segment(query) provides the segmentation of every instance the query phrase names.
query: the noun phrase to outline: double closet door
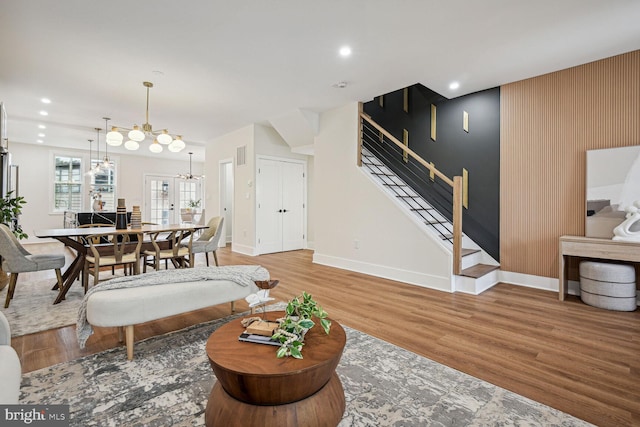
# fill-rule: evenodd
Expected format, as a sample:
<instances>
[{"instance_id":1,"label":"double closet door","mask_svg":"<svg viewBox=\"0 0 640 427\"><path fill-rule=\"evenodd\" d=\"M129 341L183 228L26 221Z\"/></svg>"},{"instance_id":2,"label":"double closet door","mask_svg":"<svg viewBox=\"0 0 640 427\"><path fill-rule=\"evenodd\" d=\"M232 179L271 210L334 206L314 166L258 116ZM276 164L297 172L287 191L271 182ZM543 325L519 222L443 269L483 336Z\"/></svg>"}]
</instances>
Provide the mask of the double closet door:
<instances>
[{"instance_id":1,"label":"double closet door","mask_svg":"<svg viewBox=\"0 0 640 427\"><path fill-rule=\"evenodd\" d=\"M287 251L305 248L306 212L306 202L305 167L304 163L258 158L257 164L258 168L256 178L256 222L257 252L260 254Z\"/></svg>"}]
</instances>

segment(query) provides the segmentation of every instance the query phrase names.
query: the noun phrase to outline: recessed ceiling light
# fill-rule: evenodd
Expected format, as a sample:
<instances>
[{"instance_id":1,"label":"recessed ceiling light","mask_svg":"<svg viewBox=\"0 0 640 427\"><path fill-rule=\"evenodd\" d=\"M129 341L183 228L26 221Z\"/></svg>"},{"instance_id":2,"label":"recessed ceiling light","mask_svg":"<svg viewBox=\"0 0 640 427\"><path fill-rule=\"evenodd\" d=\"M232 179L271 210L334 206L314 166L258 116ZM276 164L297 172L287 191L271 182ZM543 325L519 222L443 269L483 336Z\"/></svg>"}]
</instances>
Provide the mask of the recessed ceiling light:
<instances>
[{"instance_id":1,"label":"recessed ceiling light","mask_svg":"<svg viewBox=\"0 0 640 427\"><path fill-rule=\"evenodd\" d=\"M348 46L344 46L340 48L339 53L342 57L346 57L350 56L352 52L350 47Z\"/></svg>"},{"instance_id":2,"label":"recessed ceiling light","mask_svg":"<svg viewBox=\"0 0 640 427\"><path fill-rule=\"evenodd\" d=\"M39 139L36 141L39 143L43 143L43 140Z\"/></svg>"},{"instance_id":3,"label":"recessed ceiling light","mask_svg":"<svg viewBox=\"0 0 640 427\"><path fill-rule=\"evenodd\" d=\"M46 129L46 126L42 124L39 124L38 127L40 129Z\"/></svg>"},{"instance_id":4,"label":"recessed ceiling light","mask_svg":"<svg viewBox=\"0 0 640 427\"><path fill-rule=\"evenodd\" d=\"M41 98L41 102L45 104L50 104L51 102L51 100L47 98Z\"/></svg>"},{"instance_id":5,"label":"recessed ceiling light","mask_svg":"<svg viewBox=\"0 0 640 427\"><path fill-rule=\"evenodd\" d=\"M44 133L40 133L39 132L38 137L42 138L46 136Z\"/></svg>"},{"instance_id":6,"label":"recessed ceiling light","mask_svg":"<svg viewBox=\"0 0 640 427\"><path fill-rule=\"evenodd\" d=\"M48 112L43 110L38 113L43 116L48 116Z\"/></svg>"},{"instance_id":7,"label":"recessed ceiling light","mask_svg":"<svg viewBox=\"0 0 640 427\"><path fill-rule=\"evenodd\" d=\"M458 82L452 82L451 84L450 82L449 89L454 90L458 89L460 85Z\"/></svg>"}]
</instances>

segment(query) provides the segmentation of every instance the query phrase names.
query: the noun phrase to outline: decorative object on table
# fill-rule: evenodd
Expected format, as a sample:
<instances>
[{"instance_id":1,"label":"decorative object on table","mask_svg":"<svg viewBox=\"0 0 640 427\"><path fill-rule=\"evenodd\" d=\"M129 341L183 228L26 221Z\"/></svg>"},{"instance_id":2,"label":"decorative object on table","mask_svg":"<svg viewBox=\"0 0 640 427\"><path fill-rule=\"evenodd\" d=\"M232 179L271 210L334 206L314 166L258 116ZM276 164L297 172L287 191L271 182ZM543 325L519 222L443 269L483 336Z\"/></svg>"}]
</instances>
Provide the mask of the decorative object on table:
<instances>
[{"instance_id":1,"label":"decorative object on table","mask_svg":"<svg viewBox=\"0 0 640 427\"><path fill-rule=\"evenodd\" d=\"M614 228L614 235L613 240L625 241L640 242L640 200L636 200L633 204L625 209L627 213L626 218L621 224Z\"/></svg>"},{"instance_id":2,"label":"decorative object on table","mask_svg":"<svg viewBox=\"0 0 640 427\"><path fill-rule=\"evenodd\" d=\"M273 339L280 341L281 345L275 354L279 358L287 356L292 356L299 359L303 358L301 352L305 335L308 330L312 328L315 324L312 318L317 318L326 334L330 333L331 322L327 317L327 312L314 300L310 294L304 292L300 297L296 297L288 302L285 312L286 314L284 318L278 320L281 326L274 332Z\"/></svg>"},{"instance_id":3,"label":"decorative object on table","mask_svg":"<svg viewBox=\"0 0 640 427\"><path fill-rule=\"evenodd\" d=\"M102 197L100 192L92 192L91 196L93 200L92 206L92 210L95 212L102 212L104 207L105 202L103 202L101 197Z\"/></svg>"},{"instance_id":4,"label":"decorative object on table","mask_svg":"<svg viewBox=\"0 0 640 427\"><path fill-rule=\"evenodd\" d=\"M273 335L275 331L279 326L278 322L267 321L265 318L266 310L266 303L275 299L269 296L270 289L278 285L279 280L261 280L259 281L253 281L260 290L258 292L248 295L245 299L252 310L257 307L262 306L263 310L262 317L251 317L241 320L242 326L246 328L244 333L238 338L242 341L255 342L276 345L280 345L278 341L270 339Z\"/></svg>"},{"instance_id":5,"label":"decorative object on table","mask_svg":"<svg viewBox=\"0 0 640 427\"><path fill-rule=\"evenodd\" d=\"M131 219L131 228L134 229L141 229L142 227L142 219L141 215L140 206L133 206L132 210Z\"/></svg>"},{"instance_id":6,"label":"decorative object on table","mask_svg":"<svg viewBox=\"0 0 640 427\"><path fill-rule=\"evenodd\" d=\"M127 229L127 215L125 203L125 199L119 198L117 203L116 216L116 229Z\"/></svg>"},{"instance_id":7,"label":"decorative object on table","mask_svg":"<svg viewBox=\"0 0 640 427\"><path fill-rule=\"evenodd\" d=\"M8 191L5 198L0 198L0 223L7 225L18 239L28 238L28 236L22 229L20 225L18 224L17 219L21 213L22 207L26 202L22 196L12 197L13 191ZM5 273L1 266L1 256L0 259L0 290L4 289L9 282L9 278L6 272Z\"/></svg>"},{"instance_id":8,"label":"decorative object on table","mask_svg":"<svg viewBox=\"0 0 640 427\"><path fill-rule=\"evenodd\" d=\"M120 146L123 142L123 136L118 130L119 128L129 131L127 135L129 139L124 143L124 147L128 150L138 150L141 142L148 136L154 141L149 145L149 150L154 153L159 153L163 151L163 145L167 145L168 150L172 152L178 152L186 147L181 135L176 135L175 139L170 135L166 129L158 131L154 131L149 121L149 89L153 87L153 83L149 82L142 82L146 89L146 121L142 126L142 130L136 125L131 128L127 128L120 126L114 126L111 131L106 134L106 143L113 146Z\"/></svg>"}]
</instances>

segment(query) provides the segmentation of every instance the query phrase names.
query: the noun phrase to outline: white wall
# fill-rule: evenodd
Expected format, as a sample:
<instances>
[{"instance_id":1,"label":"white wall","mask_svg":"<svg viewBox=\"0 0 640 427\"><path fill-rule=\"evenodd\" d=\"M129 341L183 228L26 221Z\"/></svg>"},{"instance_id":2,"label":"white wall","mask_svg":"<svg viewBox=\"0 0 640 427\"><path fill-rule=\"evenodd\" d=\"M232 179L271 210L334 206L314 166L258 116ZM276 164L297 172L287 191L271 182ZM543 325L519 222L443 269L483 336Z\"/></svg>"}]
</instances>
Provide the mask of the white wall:
<instances>
[{"instance_id":1,"label":"white wall","mask_svg":"<svg viewBox=\"0 0 640 427\"><path fill-rule=\"evenodd\" d=\"M308 156L292 153L290 148L275 130L271 127L258 124L254 124L227 134L212 141L206 148L206 194L207 206L217 215L220 210L219 203L220 194L219 165L222 160L233 159L234 182L233 235L232 250L238 252L250 255L256 254L256 230L255 195L256 161L257 155L261 155L302 160L307 160ZM242 166L236 166L236 159L237 147L246 146L246 164Z\"/></svg>"},{"instance_id":2,"label":"white wall","mask_svg":"<svg viewBox=\"0 0 640 427\"><path fill-rule=\"evenodd\" d=\"M255 163L254 132L254 125L250 125L215 139L207 145L205 156L206 160L206 194L205 198L208 206L207 214L220 215L219 201L220 195L219 164L221 160L233 159L234 190L233 221L233 233L232 251L253 255L255 244ZM236 166L236 159L237 147L246 146L246 164L242 166Z\"/></svg>"},{"instance_id":3,"label":"white wall","mask_svg":"<svg viewBox=\"0 0 640 427\"><path fill-rule=\"evenodd\" d=\"M321 114L320 131L315 143L313 216L315 220L315 247L314 262L366 273L427 287L449 291L451 287L452 260L450 254L428 236L379 189L371 181L356 165L358 129L358 105L354 103Z\"/></svg>"},{"instance_id":4,"label":"white wall","mask_svg":"<svg viewBox=\"0 0 640 427\"><path fill-rule=\"evenodd\" d=\"M10 150L12 157L12 163L20 165L20 193L27 201L20 219L23 228L30 236L26 243L34 243L43 241L33 236L34 229L55 228L61 228L63 224L63 213L51 213L50 208L50 201L53 197L53 180L54 176L53 159L54 154L66 154L83 157L83 164L88 164L89 154L87 150L80 150L56 148L33 144L11 143ZM130 210L133 205L143 205L143 174L152 174L173 176L179 173L188 172L189 164L188 154L182 152L175 155L175 160L158 159L139 155L127 155L109 156L117 163L117 198L125 198L127 208ZM89 186L85 185L85 210L90 212ZM199 162L193 162L193 174L201 174L204 166Z\"/></svg>"}]
</instances>

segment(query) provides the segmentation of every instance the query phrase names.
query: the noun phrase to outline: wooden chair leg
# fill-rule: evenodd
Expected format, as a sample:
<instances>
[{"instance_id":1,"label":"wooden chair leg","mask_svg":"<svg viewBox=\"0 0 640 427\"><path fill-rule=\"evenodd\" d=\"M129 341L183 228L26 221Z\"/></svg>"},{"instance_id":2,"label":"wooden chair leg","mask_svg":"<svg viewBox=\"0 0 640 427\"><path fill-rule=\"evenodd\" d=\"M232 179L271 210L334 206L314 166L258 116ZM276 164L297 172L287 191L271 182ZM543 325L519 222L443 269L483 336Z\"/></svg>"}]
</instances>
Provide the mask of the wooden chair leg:
<instances>
[{"instance_id":1,"label":"wooden chair leg","mask_svg":"<svg viewBox=\"0 0 640 427\"><path fill-rule=\"evenodd\" d=\"M133 325L129 325L125 327L125 329L127 356L128 360L133 360L134 352L134 327Z\"/></svg>"},{"instance_id":2,"label":"wooden chair leg","mask_svg":"<svg viewBox=\"0 0 640 427\"><path fill-rule=\"evenodd\" d=\"M231 312L232 314L235 313L235 301L231 301Z\"/></svg>"},{"instance_id":3,"label":"wooden chair leg","mask_svg":"<svg viewBox=\"0 0 640 427\"><path fill-rule=\"evenodd\" d=\"M214 261L215 259L215 265L218 266L219 266L216 252L217 251L213 251Z\"/></svg>"},{"instance_id":4,"label":"wooden chair leg","mask_svg":"<svg viewBox=\"0 0 640 427\"><path fill-rule=\"evenodd\" d=\"M13 297L14 292L17 281L18 273L11 273L9 282L9 286L7 290L7 294L5 302L5 308L8 308L10 304L10 301Z\"/></svg>"},{"instance_id":5,"label":"wooden chair leg","mask_svg":"<svg viewBox=\"0 0 640 427\"><path fill-rule=\"evenodd\" d=\"M147 267L147 257L145 256L141 259L143 259L143 273L146 273Z\"/></svg>"},{"instance_id":6,"label":"wooden chair leg","mask_svg":"<svg viewBox=\"0 0 640 427\"><path fill-rule=\"evenodd\" d=\"M88 261L85 261L85 263L83 271L83 279L82 281L83 283L85 295L87 293L88 289L88 279L90 266Z\"/></svg>"},{"instance_id":7,"label":"wooden chair leg","mask_svg":"<svg viewBox=\"0 0 640 427\"><path fill-rule=\"evenodd\" d=\"M209 261L208 252L205 252L206 261L206 265L209 266Z\"/></svg>"},{"instance_id":8,"label":"wooden chair leg","mask_svg":"<svg viewBox=\"0 0 640 427\"><path fill-rule=\"evenodd\" d=\"M118 333L118 340L120 343L124 342L124 327L117 327Z\"/></svg>"}]
</instances>

